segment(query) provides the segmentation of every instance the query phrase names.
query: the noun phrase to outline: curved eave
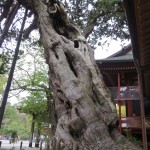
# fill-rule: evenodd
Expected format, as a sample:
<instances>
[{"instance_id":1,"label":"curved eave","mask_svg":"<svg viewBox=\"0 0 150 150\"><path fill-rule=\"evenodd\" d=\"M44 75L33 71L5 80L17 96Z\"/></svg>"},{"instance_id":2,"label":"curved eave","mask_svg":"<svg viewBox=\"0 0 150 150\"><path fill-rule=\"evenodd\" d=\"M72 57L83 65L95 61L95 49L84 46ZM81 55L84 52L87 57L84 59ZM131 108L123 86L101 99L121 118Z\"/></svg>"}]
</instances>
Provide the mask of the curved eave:
<instances>
[{"instance_id":1,"label":"curved eave","mask_svg":"<svg viewBox=\"0 0 150 150\"><path fill-rule=\"evenodd\" d=\"M102 59L100 60L96 60L97 65L98 64L107 63L117 63L115 62L120 63L133 62L135 61L132 59L123 60L115 59L117 60L111 59Z\"/></svg>"},{"instance_id":2,"label":"curved eave","mask_svg":"<svg viewBox=\"0 0 150 150\"><path fill-rule=\"evenodd\" d=\"M108 67L110 68L106 67L100 67L100 69L102 73L112 73L125 72L136 72L136 70L135 66L130 66L132 67Z\"/></svg>"}]
</instances>

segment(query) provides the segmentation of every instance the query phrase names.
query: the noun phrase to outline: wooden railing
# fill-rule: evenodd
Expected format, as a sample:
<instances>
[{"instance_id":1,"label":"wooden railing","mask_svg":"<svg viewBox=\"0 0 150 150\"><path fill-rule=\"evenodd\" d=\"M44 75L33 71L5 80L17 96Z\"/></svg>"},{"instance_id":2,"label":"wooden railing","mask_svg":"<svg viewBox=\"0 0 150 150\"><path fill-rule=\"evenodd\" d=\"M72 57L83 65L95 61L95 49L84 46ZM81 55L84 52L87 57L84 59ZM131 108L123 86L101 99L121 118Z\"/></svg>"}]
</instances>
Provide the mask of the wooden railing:
<instances>
[{"instance_id":1,"label":"wooden railing","mask_svg":"<svg viewBox=\"0 0 150 150\"><path fill-rule=\"evenodd\" d=\"M113 98L114 100L139 100L140 99L138 86L121 86L120 88L120 92L119 96L120 94L120 99L118 97L118 87L109 87L110 90Z\"/></svg>"},{"instance_id":2,"label":"wooden railing","mask_svg":"<svg viewBox=\"0 0 150 150\"><path fill-rule=\"evenodd\" d=\"M142 126L141 117L122 117L121 120L121 128L141 128ZM149 129L150 129L150 117L146 117L145 122L146 128Z\"/></svg>"}]
</instances>

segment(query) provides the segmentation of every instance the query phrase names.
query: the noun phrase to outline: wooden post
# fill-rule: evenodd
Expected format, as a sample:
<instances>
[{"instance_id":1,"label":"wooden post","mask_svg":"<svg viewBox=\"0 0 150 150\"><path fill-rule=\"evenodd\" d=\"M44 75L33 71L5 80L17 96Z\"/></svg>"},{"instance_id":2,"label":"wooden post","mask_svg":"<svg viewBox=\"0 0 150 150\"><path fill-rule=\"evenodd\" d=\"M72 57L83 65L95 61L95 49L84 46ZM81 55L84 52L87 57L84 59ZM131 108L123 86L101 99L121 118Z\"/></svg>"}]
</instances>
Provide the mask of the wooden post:
<instances>
[{"instance_id":1,"label":"wooden post","mask_svg":"<svg viewBox=\"0 0 150 150\"><path fill-rule=\"evenodd\" d=\"M147 145L147 135L146 131L145 118L144 103L143 91L142 80L142 75L141 71L142 70L138 71L139 75L138 77L138 81L140 96L140 105L141 115L142 129L142 136L143 148L144 150L148 150Z\"/></svg>"},{"instance_id":2,"label":"wooden post","mask_svg":"<svg viewBox=\"0 0 150 150\"><path fill-rule=\"evenodd\" d=\"M40 150L42 150L42 144L43 142L41 140L40 145Z\"/></svg>"},{"instance_id":3,"label":"wooden post","mask_svg":"<svg viewBox=\"0 0 150 150\"><path fill-rule=\"evenodd\" d=\"M119 112L119 129L120 133L122 133L122 129L121 120L121 102L120 89L120 73L118 73L118 98Z\"/></svg>"},{"instance_id":4,"label":"wooden post","mask_svg":"<svg viewBox=\"0 0 150 150\"><path fill-rule=\"evenodd\" d=\"M127 100L128 112L128 117L132 117L133 115L133 105L132 100Z\"/></svg>"},{"instance_id":5,"label":"wooden post","mask_svg":"<svg viewBox=\"0 0 150 150\"><path fill-rule=\"evenodd\" d=\"M20 150L22 150L22 146L23 142L21 140L20 146Z\"/></svg>"}]
</instances>

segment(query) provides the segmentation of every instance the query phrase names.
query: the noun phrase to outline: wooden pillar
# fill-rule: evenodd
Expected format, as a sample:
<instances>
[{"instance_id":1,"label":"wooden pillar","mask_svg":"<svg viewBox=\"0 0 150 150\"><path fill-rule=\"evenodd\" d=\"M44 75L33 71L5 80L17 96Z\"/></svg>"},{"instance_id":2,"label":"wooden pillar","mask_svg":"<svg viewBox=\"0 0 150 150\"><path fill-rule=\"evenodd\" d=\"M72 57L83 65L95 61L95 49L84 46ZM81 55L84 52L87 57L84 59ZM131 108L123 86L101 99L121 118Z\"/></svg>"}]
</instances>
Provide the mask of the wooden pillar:
<instances>
[{"instance_id":1,"label":"wooden pillar","mask_svg":"<svg viewBox=\"0 0 150 150\"><path fill-rule=\"evenodd\" d=\"M119 129L120 133L122 133L122 129L121 120L121 102L120 89L120 73L118 73L118 99L119 113Z\"/></svg>"},{"instance_id":2,"label":"wooden pillar","mask_svg":"<svg viewBox=\"0 0 150 150\"><path fill-rule=\"evenodd\" d=\"M144 103L143 90L142 79L142 75L141 71L137 72L139 73L138 79L138 83L140 95L140 104L141 116L142 130L142 136L143 148L144 150L148 150L147 143L147 135L146 131L145 118Z\"/></svg>"},{"instance_id":3,"label":"wooden pillar","mask_svg":"<svg viewBox=\"0 0 150 150\"><path fill-rule=\"evenodd\" d=\"M128 113L128 117L132 117L133 115L133 105L132 100L127 100Z\"/></svg>"}]
</instances>

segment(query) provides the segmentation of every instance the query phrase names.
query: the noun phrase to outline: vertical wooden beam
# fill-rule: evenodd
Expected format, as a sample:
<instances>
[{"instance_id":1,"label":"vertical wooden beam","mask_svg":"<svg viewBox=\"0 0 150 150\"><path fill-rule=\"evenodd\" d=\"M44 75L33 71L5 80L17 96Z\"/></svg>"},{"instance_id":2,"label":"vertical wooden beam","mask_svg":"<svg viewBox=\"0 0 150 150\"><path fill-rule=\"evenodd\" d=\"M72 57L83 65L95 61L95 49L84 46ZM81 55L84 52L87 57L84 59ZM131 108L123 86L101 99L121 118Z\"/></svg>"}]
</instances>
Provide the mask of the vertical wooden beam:
<instances>
[{"instance_id":1,"label":"vertical wooden beam","mask_svg":"<svg viewBox=\"0 0 150 150\"><path fill-rule=\"evenodd\" d=\"M122 133L122 129L121 120L121 102L120 89L120 73L118 71L118 99L119 113L119 129L120 133Z\"/></svg>"},{"instance_id":2,"label":"vertical wooden beam","mask_svg":"<svg viewBox=\"0 0 150 150\"><path fill-rule=\"evenodd\" d=\"M132 117L133 115L133 104L132 100L127 100L128 112L128 117Z\"/></svg>"},{"instance_id":3,"label":"vertical wooden beam","mask_svg":"<svg viewBox=\"0 0 150 150\"><path fill-rule=\"evenodd\" d=\"M142 56L141 54L140 56L141 46L142 48L141 43L140 32L141 32L139 27L140 23L139 17L141 13L140 6L141 6L141 2L145 2L144 1L136 0L123 0L126 11L127 18L128 22L129 28L131 39L133 51L133 55L136 68L139 75L138 78L139 83L140 99L140 107L141 113L142 131L143 149L145 150L149 149L147 147L147 138L145 122L144 104L143 88L142 81L142 71L140 67L141 65L140 61Z\"/></svg>"},{"instance_id":4,"label":"vertical wooden beam","mask_svg":"<svg viewBox=\"0 0 150 150\"><path fill-rule=\"evenodd\" d=\"M140 69L138 72L139 73L138 77L138 81L140 96L140 105L141 115L142 129L142 136L143 148L144 150L148 150L147 143L147 135L146 131L145 118L144 103L143 89L142 80L142 74Z\"/></svg>"}]
</instances>

